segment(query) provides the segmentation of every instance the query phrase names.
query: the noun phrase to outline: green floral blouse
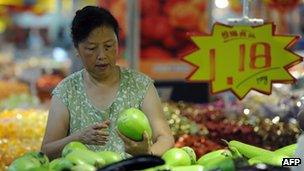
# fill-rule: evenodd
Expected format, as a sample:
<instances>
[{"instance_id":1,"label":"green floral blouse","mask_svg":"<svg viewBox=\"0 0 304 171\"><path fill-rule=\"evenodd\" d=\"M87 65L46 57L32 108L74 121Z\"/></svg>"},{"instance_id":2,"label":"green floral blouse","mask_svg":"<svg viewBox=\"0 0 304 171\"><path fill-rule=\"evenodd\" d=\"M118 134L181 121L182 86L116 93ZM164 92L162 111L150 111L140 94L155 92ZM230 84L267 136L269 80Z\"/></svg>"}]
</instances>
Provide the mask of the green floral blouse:
<instances>
[{"instance_id":1,"label":"green floral blouse","mask_svg":"<svg viewBox=\"0 0 304 171\"><path fill-rule=\"evenodd\" d=\"M120 68L120 84L117 96L111 105L111 106L104 110L100 110L91 103L87 96L84 86L84 81L83 77L84 73L84 70L79 71L71 75L66 78L60 83L57 86L53 91L52 94L61 100L67 107L69 111L70 119L70 125L69 134L72 134L83 129L92 124L103 121L109 119L111 122L109 129L109 138L107 143L103 146L91 145L87 145L88 148L95 151L100 151L105 150L114 151L120 153L124 157L130 156L125 153L124 144L116 132L116 121L119 113L125 109L133 107L137 108L141 108L143 101L145 95L148 87L153 81L147 76L143 74L130 69Z\"/></svg>"}]
</instances>

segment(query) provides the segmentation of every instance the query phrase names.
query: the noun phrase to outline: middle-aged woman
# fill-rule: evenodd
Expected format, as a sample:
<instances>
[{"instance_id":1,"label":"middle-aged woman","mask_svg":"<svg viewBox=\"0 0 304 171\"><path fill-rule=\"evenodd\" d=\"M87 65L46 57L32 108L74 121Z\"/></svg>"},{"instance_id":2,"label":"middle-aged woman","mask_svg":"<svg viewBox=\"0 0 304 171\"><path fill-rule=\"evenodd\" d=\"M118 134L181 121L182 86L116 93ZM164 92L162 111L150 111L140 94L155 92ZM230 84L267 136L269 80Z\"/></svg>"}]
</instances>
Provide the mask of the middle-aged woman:
<instances>
[{"instance_id":1,"label":"middle-aged woman","mask_svg":"<svg viewBox=\"0 0 304 171\"><path fill-rule=\"evenodd\" d=\"M88 6L77 11L72 23L71 30L72 38L79 57L84 65L84 69L71 75L66 78L54 89L51 104L46 130L42 146L42 151L52 159L59 157L64 146L72 141L79 141L85 144L91 149L96 151L101 150L108 150L117 152L121 154L125 157L129 155L148 154L161 155L174 145L174 140L166 120L163 114L159 97L151 79L147 76L134 70L122 68L116 65L116 59L118 52L118 42L119 28L118 23L110 12L100 7ZM153 144L148 143L146 133L142 142L136 142L131 140L117 132L117 128L116 121L119 114L122 110L132 107L139 108L144 112L149 120L153 133Z\"/></svg>"}]
</instances>

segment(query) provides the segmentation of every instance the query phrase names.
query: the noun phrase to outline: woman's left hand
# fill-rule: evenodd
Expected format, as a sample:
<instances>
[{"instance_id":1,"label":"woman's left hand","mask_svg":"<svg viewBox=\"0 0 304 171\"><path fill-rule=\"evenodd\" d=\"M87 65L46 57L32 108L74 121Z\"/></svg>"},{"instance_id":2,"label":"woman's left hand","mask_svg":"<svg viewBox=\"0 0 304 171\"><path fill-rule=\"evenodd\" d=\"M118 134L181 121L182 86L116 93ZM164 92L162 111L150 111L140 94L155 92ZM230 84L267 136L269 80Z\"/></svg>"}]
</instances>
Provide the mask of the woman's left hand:
<instances>
[{"instance_id":1,"label":"woman's left hand","mask_svg":"<svg viewBox=\"0 0 304 171\"><path fill-rule=\"evenodd\" d=\"M125 151L129 154L134 155L132 156L143 154L148 154L150 153L150 149L151 145L152 145L151 140L149 140L147 132L144 132L143 135L143 140L141 141L134 141L120 133L121 132L117 131L118 134L123 141L124 141L125 145Z\"/></svg>"}]
</instances>

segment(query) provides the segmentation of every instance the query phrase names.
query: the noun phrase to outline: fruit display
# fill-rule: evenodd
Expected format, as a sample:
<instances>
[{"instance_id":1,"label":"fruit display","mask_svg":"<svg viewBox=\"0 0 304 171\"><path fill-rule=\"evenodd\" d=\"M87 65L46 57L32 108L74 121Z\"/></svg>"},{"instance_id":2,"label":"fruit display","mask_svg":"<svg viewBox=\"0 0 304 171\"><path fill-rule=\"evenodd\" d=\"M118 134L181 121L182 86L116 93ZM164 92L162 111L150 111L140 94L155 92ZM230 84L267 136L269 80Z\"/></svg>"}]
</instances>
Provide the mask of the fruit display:
<instances>
[{"instance_id":1,"label":"fruit display","mask_svg":"<svg viewBox=\"0 0 304 171\"><path fill-rule=\"evenodd\" d=\"M14 81L6 81L0 80L0 100L6 99L7 98L12 95L16 94L29 93L29 86L26 84L20 82Z\"/></svg>"},{"instance_id":2,"label":"fruit display","mask_svg":"<svg viewBox=\"0 0 304 171\"><path fill-rule=\"evenodd\" d=\"M31 171L34 169L40 170L55 171L60 171L66 169L70 169L74 171L80 170L91 171L95 171L99 168L101 168L111 164L122 160L122 157L117 153L110 151L103 151L95 152L88 149L85 145L80 142L73 141L64 146L61 157L50 161L46 155L41 152L35 151L30 151L25 153L14 160L9 166L7 170L10 171L21 171L19 170L27 171Z\"/></svg>"},{"instance_id":3,"label":"fruit display","mask_svg":"<svg viewBox=\"0 0 304 171\"><path fill-rule=\"evenodd\" d=\"M165 163L164 165L148 169L146 171L175 170L186 171L191 169L191 171L201 170L208 171L218 170L219 171L234 171L253 170L257 170L259 164L263 164L263 166L267 170L287 170L281 166L283 158L290 158L286 154L295 154L295 144L291 144L276 151L271 151L238 141L232 140L226 143L226 147L216 150L210 152L205 154L196 160L194 163L190 162L191 153L183 153L183 148L174 148L170 149L163 154L162 158L164 159ZM188 150L192 148L187 147Z\"/></svg>"},{"instance_id":4,"label":"fruit display","mask_svg":"<svg viewBox=\"0 0 304 171\"><path fill-rule=\"evenodd\" d=\"M249 165L253 165L261 163L266 164L277 166L282 166L282 162L284 158L288 158L292 156L295 152L295 147L294 149L295 144L292 144L277 150L278 151L272 151L261 148L252 145L246 144L235 140L231 140L233 141L228 142L228 148L234 148L248 160Z\"/></svg>"},{"instance_id":5,"label":"fruit display","mask_svg":"<svg viewBox=\"0 0 304 171\"><path fill-rule=\"evenodd\" d=\"M12 95L6 99L0 101L0 111L6 109L24 108L34 108L39 106L40 102L38 98L34 96L32 96L28 94L21 94L17 95Z\"/></svg>"},{"instance_id":6,"label":"fruit display","mask_svg":"<svg viewBox=\"0 0 304 171\"><path fill-rule=\"evenodd\" d=\"M243 114L233 113L238 116L238 120L233 119L233 115L227 116L222 107L222 103L217 102L204 105L197 105L180 102L176 103L171 102L163 103L163 110L176 139L175 147L162 157L167 162L162 168L168 167L172 170L186 169L188 167L200 169L199 165L211 169L218 165L221 169L244 166L253 167L259 163L264 163L270 166L278 166L278 163L285 157L292 157L296 147L296 138L299 133L299 129L296 124L292 123L274 122L270 119L257 116L248 116ZM30 151L39 151L46 123L47 115L47 111L35 109L13 109L11 110L5 110L0 113L0 147L1 157L0 165L2 169L8 166L17 158ZM122 160L121 156L113 152L107 151L97 152L93 152L87 149L87 147L79 142L73 142L65 146L62 153L62 157L50 162L50 165L55 165L59 168L66 166L80 169L85 168L93 170L100 167ZM117 122L118 130L125 135L137 141L142 140L143 131L146 131L151 138L152 132L147 118L143 112L133 107L122 112L118 118ZM212 162L208 162L209 157L211 158L216 157ZM81 157L90 155L89 159ZM204 166L206 162L209 166ZM103 155L103 159L99 158ZM20 163L24 163L23 159Z\"/></svg>"},{"instance_id":7,"label":"fruit display","mask_svg":"<svg viewBox=\"0 0 304 171\"><path fill-rule=\"evenodd\" d=\"M184 171L191 170L195 171L204 170L209 171L218 169L221 171L234 171L236 167L236 162L234 160L239 158L239 156L235 156L234 153L231 152L227 149L223 149L214 151L204 155L197 160L193 157L192 153L186 153L186 148L188 152L194 150L189 147L185 148L176 148L176 147L168 150L162 155L162 159L165 161L165 165L155 167L147 170L152 171L163 170L180 171ZM195 159L193 162L190 160Z\"/></svg>"},{"instance_id":8,"label":"fruit display","mask_svg":"<svg viewBox=\"0 0 304 171\"><path fill-rule=\"evenodd\" d=\"M16 75L18 78L23 76L21 75L23 75L25 71L35 69L43 69L48 71L55 70L59 70L65 74L69 73L69 70L71 66L71 61L68 57L67 59L62 61L58 61L53 58L51 58L47 56L30 56L32 57L25 58L21 60L18 60L14 61L15 65L16 65L15 70Z\"/></svg>"},{"instance_id":9,"label":"fruit display","mask_svg":"<svg viewBox=\"0 0 304 171\"><path fill-rule=\"evenodd\" d=\"M219 145L219 147L225 145L222 140L223 139L228 141L233 140L237 140L268 149L275 150L284 146L295 143L300 131L298 124L294 121L290 122L276 121L276 120L253 114L249 115L245 115L242 110L230 111L225 111L221 102L216 102L202 105L190 104L182 102L177 103L167 103L164 107L164 111L171 111L171 116L186 117L191 122L195 124L198 129L198 131L190 133L185 133L187 138L180 138L177 142L177 144L180 148L183 144L190 146L196 151L197 155L202 155L206 152L214 150L214 147L204 149L207 147L199 149L193 145L196 144L200 144L201 140L203 142L207 139ZM193 139L198 142L194 144ZM192 144L188 142L190 138ZM236 107L237 109L243 107ZM187 126L190 127L188 122ZM177 136L182 137L182 135Z\"/></svg>"},{"instance_id":10,"label":"fruit display","mask_svg":"<svg viewBox=\"0 0 304 171\"><path fill-rule=\"evenodd\" d=\"M51 99L51 94L52 90L56 87L61 80L63 80L64 76L57 74L45 74L38 79L36 83L36 88L38 93L38 97L39 97L42 102L43 100L43 102Z\"/></svg>"},{"instance_id":11,"label":"fruit display","mask_svg":"<svg viewBox=\"0 0 304 171\"><path fill-rule=\"evenodd\" d=\"M26 153L12 162L10 166L9 166L7 170L10 171L15 171L26 170L37 169L47 168L49 164L49 160L47 156L40 152L29 152L27 153Z\"/></svg>"},{"instance_id":12,"label":"fruit display","mask_svg":"<svg viewBox=\"0 0 304 171\"><path fill-rule=\"evenodd\" d=\"M42 139L46 125L47 117L48 112L44 110L34 109L14 109L12 110L5 110L0 113L0 152L1 156L0 165L0 170L3 170L6 166L10 165L13 160L29 151L35 151L39 150L41 145Z\"/></svg>"},{"instance_id":13,"label":"fruit display","mask_svg":"<svg viewBox=\"0 0 304 171\"><path fill-rule=\"evenodd\" d=\"M177 58L181 54L190 50L194 47L189 38L187 33L206 33L208 26L208 16L207 9L208 3L207 1L191 0L170 0L166 1L158 0L150 1L140 0L140 11L141 9L140 18L141 16L140 24L141 36L140 34L141 50L140 55L141 59L146 60L146 59L153 60L168 59Z\"/></svg>"},{"instance_id":14,"label":"fruit display","mask_svg":"<svg viewBox=\"0 0 304 171\"><path fill-rule=\"evenodd\" d=\"M181 148L187 146L191 147L194 151L197 157L200 157L205 154L212 151L223 148L223 146L213 141L206 137L197 135L188 135L186 134L182 136L176 141L175 146Z\"/></svg>"},{"instance_id":15,"label":"fruit display","mask_svg":"<svg viewBox=\"0 0 304 171\"><path fill-rule=\"evenodd\" d=\"M199 129L196 123L195 122L190 120L184 116L181 115L181 110L178 105L178 104L171 102L167 102L162 104L163 111L168 122L168 123L173 135L174 135L175 139L177 139L181 136L185 134L197 134L199 131ZM201 133L206 133L207 130L204 131L201 131Z\"/></svg>"},{"instance_id":16,"label":"fruit display","mask_svg":"<svg viewBox=\"0 0 304 171\"><path fill-rule=\"evenodd\" d=\"M3 54L3 52L0 52L0 79L3 80L8 80L14 77L15 75L15 65L12 59L12 55L8 54Z\"/></svg>"}]
</instances>

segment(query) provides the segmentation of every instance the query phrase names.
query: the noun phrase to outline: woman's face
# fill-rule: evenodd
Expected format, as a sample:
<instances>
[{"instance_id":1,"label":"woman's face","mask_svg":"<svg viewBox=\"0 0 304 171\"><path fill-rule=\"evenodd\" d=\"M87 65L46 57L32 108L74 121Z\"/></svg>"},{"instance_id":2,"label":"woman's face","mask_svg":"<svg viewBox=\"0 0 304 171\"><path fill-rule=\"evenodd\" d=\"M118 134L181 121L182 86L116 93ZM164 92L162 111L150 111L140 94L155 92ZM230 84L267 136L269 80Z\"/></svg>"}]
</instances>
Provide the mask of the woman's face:
<instances>
[{"instance_id":1,"label":"woman's face","mask_svg":"<svg viewBox=\"0 0 304 171\"><path fill-rule=\"evenodd\" d=\"M118 53L118 42L117 37L114 31L111 27L105 26L100 26L91 31L88 37L83 41L79 43L77 49L84 66L89 73L95 78L100 78L111 74L115 70L116 62L116 57Z\"/></svg>"}]
</instances>

